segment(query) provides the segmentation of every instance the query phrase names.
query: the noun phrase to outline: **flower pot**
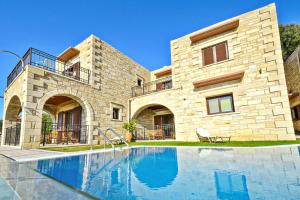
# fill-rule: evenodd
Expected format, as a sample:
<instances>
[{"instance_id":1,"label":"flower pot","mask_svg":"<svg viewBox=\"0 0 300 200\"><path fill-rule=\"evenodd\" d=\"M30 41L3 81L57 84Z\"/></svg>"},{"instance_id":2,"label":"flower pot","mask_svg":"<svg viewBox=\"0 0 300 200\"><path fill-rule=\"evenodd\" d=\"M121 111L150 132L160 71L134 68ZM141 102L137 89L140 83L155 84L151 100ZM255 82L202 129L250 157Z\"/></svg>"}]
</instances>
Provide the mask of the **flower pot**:
<instances>
[{"instance_id":1,"label":"flower pot","mask_svg":"<svg viewBox=\"0 0 300 200\"><path fill-rule=\"evenodd\" d=\"M133 137L132 133L128 132L126 132L125 137L126 141L131 142Z\"/></svg>"}]
</instances>

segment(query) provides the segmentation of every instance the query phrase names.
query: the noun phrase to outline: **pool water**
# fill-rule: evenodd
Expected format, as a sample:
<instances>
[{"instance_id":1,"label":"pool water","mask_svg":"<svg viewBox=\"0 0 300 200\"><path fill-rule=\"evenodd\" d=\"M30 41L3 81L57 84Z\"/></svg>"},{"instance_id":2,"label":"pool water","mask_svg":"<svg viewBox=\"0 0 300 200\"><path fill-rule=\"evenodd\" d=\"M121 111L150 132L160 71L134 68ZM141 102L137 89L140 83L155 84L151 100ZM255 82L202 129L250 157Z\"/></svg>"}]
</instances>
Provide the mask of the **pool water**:
<instances>
[{"instance_id":1,"label":"pool water","mask_svg":"<svg viewBox=\"0 0 300 200\"><path fill-rule=\"evenodd\" d=\"M142 147L127 149L120 151L76 156L37 161L32 164L39 172L62 182L94 197L104 200L114 200L118 199L134 200L138 199L149 200L161 200L170 199L174 200L213 199L227 200L236 199L242 200L255 199L275 199L300 199L300 147L294 147L262 148L229 148L219 149L188 147L167 148L163 147Z\"/></svg>"}]
</instances>

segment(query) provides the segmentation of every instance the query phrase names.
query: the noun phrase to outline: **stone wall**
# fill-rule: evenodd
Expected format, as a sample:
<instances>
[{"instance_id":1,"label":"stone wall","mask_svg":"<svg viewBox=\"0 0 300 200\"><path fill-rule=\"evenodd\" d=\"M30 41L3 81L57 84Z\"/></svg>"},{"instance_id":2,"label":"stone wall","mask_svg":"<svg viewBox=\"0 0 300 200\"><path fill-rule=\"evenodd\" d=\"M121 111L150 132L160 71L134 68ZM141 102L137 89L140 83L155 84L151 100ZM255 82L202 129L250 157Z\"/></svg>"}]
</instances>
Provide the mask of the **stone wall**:
<instances>
[{"instance_id":1,"label":"stone wall","mask_svg":"<svg viewBox=\"0 0 300 200\"><path fill-rule=\"evenodd\" d=\"M94 51L93 64L94 76L98 78L93 85L97 85L99 80L100 84L98 89L100 90L98 103L97 103L99 111L102 113L96 121L101 121L100 127L104 129L111 127L115 129L120 132L122 132L122 124L128 120L128 101L131 97L131 88L137 84L137 78L142 77L147 83L150 79L150 72L122 53L108 44L93 35L93 43ZM121 120L112 120L112 107L116 107L121 108Z\"/></svg>"},{"instance_id":2,"label":"stone wall","mask_svg":"<svg viewBox=\"0 0 300 200\"><path fill-rule=\"evenodd\" d=\"M284 66L285 68L285 74L287 82L287 86L288 90L292 97L290 99L290 107L294 107L300 104L300 95L299 97L300 89L300 47L298 47L293 53L293 54L289 56L289 57L286 61ZM300 131L300 120L295 120L297 121L293 121L295 130Z\"/></svg>"},{"instance_id":3,"label":"stone wall","mask_svg":"<svg viewBox=\"0 0 300 200\"><path fill-rule=\"evenodd\" d=\"M13 125L15 125L16 121L17 114L22 106L26 101L27 82L26 75L27 74L26 69L22 71L12 83L10 87L6 91L4 95L3 119L2 133L1 144L4 144L5 136L5 129ZM22 123L21 129L22 131L26 127ZM14 99L18 99L19 103L18 101L17 105ZM20 138L21 140L22 142L22 138Z\"/></svg>"},{"instance_id":4,"label":"stone wall","mask_svg":"<svg viewBox=\"0 0 300 200\"><path fill-rule=\"evenodd\" d=\"M171 42L172 75L174 88L172 89L138 97L132 100L132 114L148 104L158 104L166 106L173 112L175 117L176 140L197 140L195 132L197 127L202 127L208 129L212 134L225 135L232 135L234 140L286 140L295 139L294 131L290 113L288 97L284 73L276 11L275 5L271 4L262 8L252 11L201 30L200 31L206 30L224 23L229 22L235 19L239 19L239 27L235 30L230 31L191 44L190 36L198 32L198 31L182 37ZM207 115L206 98L211 96L227 94L232 93L234 98L235 112L223 114L211 115ZM219 43L227 40L228 46L229 60L205 66L202 63L202 48ZM241 70L245 72L244 77L240 80L232 81L200 88L194 88L193 82L231 73Z\"/></svg>"},{"instance_id":5,"label":"stone wall","mask_svg":"<svg viewBox=\"0 0 300 200\"><path fill-rule=\"evenodd\" d=\"M144 127L148 129L153 129L154 119L154 115L155 113L150 109L146 109L142 111L136 118L136 119L138 122L138 126L140 126Z\"/></svg>"},{"instance_id":6,"label":"stone wall","mask_svg":"<svg viewBox=\"0 0 300 200\"><path fill-rule=\"evenodd\" d=\"M148 82L150 79L150 72L126 56L95 36L92 35L75 47L81 52L78 56L82 67L91 70L90 83L88 84L36 67L27 65L23 72L20 75L9 87L5 93L5 105L4 110L6 111L10 98L14 95L20 96L22 105L27 111L23 112L22 119L21 144L21 148L35 148L39 147L41 136L41 123L43 108L46 101L51 97L56 95L69 97L79 103L83 110L82 119L82 124L90 126L88 141L98 142L97 133L93 131L97 126L104 131L110 127L116 129L119 133L123 132L122 127L123 123L128 120L128 100L131 96L131 87L136 85L137 75L144 77ZM120 106L122 117L118 120L112 120L112 106Z\"/></svg>"}]
</instances>

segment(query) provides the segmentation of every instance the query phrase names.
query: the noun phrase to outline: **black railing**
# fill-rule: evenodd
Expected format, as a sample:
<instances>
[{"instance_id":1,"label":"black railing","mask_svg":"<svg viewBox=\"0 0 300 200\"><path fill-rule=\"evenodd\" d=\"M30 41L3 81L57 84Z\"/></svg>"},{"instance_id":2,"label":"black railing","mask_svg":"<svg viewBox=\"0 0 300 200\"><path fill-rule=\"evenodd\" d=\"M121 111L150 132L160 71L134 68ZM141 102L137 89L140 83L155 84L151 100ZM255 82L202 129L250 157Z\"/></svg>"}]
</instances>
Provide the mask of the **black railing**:
<instances>
[{"instance_id":1,"label":"black railing","mask_svg":"<svg viewBox=\"0 0 300 200\"><path fill-rule=\"evenodd\" d=\"M136 130L134 134L134 139L139 140L160 140L171 139L175 139L175 125L173 124L167 124L157 125L145 124L141 127L136 128Z\"/></svg>"},{"instance_id":2,"label":"black railing","mask_svg":"<svg viewBox=\"0 0 300 200\"><path fill-rule=\"evenodd\" d=\"M5 145L12 145L16 146L20 144L20 134L21 126L20 124L16 124L16 125L6 128L5 135L5 142L4 140Z\"/></svg>"},{"instance_id":3,"label":"black railing","mask_svg":"<svg viewBox=\"0 0 300 200\"><path fill-rule=\"evenodd\" d=\"M87 142L88 130L88 126L86 125L74 124L68 125L70 124L51 123L47 122L43 122L42 127L42 137L41 142L44 146L47 144L86 144Z\"/></svg>"},{"instance_id":4,"label":"black railing","mask_svg":"<svg viewBox=\"0 0 300 200\"><path fill-rule=\"evenodd\" d=\"M54 56L39 50L32 48L30 48L25 54L23 57L24 65L24 66L29 65L38 67L54 73L61 74L61 75L69 77L73 79L79 80L85 83L89 83L90 76L90 72L88 69L80 67L80 62L75 63L71 63L63 61L60 59ZM15 67L9 75L7 79L7 86L9 86L21 72L22 70L22 65L21 60Z\"/></svg>"},{"instance_id":5,"label":"black railing","mask_svg":"<svg viewBox=\"0 0 300 200\"><path fill-rule=\"evenodd\" d=\"M173 87L172 81L172 77L168 77L160 79L150 82L148 82L144 84L141 86L136 86L132 87L132 97L135 97L156 92L163 90L170 89Z\"/></svg>"}]
</instances>

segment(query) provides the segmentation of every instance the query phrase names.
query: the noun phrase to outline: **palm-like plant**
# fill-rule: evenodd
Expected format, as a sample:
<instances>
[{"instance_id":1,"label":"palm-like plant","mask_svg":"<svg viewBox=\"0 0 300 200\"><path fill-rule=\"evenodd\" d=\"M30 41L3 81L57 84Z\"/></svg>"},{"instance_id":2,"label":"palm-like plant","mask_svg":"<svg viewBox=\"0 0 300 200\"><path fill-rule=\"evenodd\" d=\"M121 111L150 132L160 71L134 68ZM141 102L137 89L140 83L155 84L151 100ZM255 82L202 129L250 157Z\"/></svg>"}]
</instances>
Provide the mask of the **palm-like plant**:
<instances>
[{"instance_id":1,"label":"palm-like plant","mask_svg":"<svg viewBox=\"0 0 300 200\"><path fill-rule=\"evenodd\" d=\"M132 120L128 120L130 121L123 124L123 128L129 132L126 135L126 140L130 142L131 141L133 136L133 132L135 131L137 125L137 121L134 119L130 119Z\"/></svg>"}]
</instances>

